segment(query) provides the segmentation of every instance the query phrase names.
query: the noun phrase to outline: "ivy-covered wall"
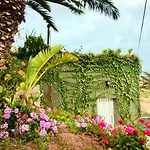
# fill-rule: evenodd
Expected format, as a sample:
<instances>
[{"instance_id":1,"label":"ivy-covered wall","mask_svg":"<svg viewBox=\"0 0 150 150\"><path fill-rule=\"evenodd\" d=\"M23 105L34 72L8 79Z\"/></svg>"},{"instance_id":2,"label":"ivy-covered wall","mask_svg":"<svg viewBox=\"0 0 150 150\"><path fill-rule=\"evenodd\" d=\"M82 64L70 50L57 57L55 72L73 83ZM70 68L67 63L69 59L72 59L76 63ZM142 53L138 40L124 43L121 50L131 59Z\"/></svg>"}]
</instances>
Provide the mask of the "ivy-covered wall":
<instances>
[{"instance_id":1,"label":"ivy-covered wall","mask_svg":"<svg viewBox=\"0 0 150 150\"><path fill-rule=\"evenodd\" d=\"M132 114L130 112L130 106L132 102L139 108L139 75L141 71L141 67L139 58L134 55L130 54L124 55L120 55L120 50L115 51L111 50L104 50L102 54L98 55L91 54L87 54L73 53L79 58L79 62L71 63L70 64L61 66L61 67L54 70L53 77L55 76L54 80L52 81L56 88L59 92L61 96L61 103L63 106L63 108L69 111L73 111L75 113L82 113L92 107L94 112L95 108L97 99L102 98L112 98L112 97L116 99L117 106L119 113L122 118L130 118Z\"/></svg>"}]
</instances>

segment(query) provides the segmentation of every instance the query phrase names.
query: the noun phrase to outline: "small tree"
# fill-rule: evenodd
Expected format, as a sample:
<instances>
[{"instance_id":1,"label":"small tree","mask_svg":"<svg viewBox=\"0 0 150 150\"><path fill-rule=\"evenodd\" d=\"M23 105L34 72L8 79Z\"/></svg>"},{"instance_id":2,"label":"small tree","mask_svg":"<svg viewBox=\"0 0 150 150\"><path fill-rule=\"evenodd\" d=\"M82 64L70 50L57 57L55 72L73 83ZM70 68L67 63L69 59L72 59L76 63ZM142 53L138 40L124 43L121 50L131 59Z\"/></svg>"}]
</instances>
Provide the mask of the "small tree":
<instances>
[{"instance_id":1,"label":"small tree","mask_svg":"<svg viewBox=\"0 0 150 150\"><path fill-rule=\"evenodd\" d=\"M31 34L32 35L26 35L26 40L23 47L20 46L18 49L17 53L15 52L16 53L12 53L17 56L19 59L27 60L31 57L30 56L34 57L42 50L44 50L48 48L49 46L45 44L43 39L41 35L39 36L35 36Z\"/></svg>"}]
</instances>

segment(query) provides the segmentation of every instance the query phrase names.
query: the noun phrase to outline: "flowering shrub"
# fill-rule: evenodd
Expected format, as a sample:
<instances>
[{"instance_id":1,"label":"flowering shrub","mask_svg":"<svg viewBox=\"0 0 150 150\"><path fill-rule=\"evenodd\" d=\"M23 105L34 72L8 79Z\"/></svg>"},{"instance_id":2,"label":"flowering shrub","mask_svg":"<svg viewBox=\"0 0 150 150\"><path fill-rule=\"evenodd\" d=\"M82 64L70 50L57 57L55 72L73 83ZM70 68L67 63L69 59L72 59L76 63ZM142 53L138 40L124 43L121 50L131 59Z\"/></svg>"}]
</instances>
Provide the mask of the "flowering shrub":
<instances>
[{"instance_id":1,"label":"flowering shrub","mask_svg":"<svg viewBox=\"0 0 150 150\"><path fill-rule=\"evenodd\" d=\"M106 148L110 148L116 150L125 150L123 149L132 150L138 149L140 150L144 150L148 149L146 146L146 145L148 141L148 136L150 136L150 131L149 126L150 122L146 121L140 119L138 123L134 125L130 124L126 124L124 120L119 120L118 122L119 124L114 128L112 125L108 124L98 116L92 117L90 117L86 114L83 118L76 116L75 117L75 123L77 128L81 129L79 130L88 134L96 135L99 139L100 143ZM146 128L141 128L141 126L142 125Z\"/></svg>"},{"instance_id":2,"label":"flowering shrub","mask_svg":"<svg viewBox=\"0 0 150 150\"><path fill-rule=\"evenodd\" d=\"M149 149L146 147L147 141L148 141L147 136L150 136L150 130L148 129L142 129L140 126L140 124L141 122L134 125L130 124L124 124L126 123L122 120L120 120L118 121L119 125L114 128L111 129L111 128L106 131L110 134L106 135L108 136L104 135L104 138L102 142L103 143L105 147L114 149L115 150L122 150L126 149L131 150L139 149L140 150L144 150Z\"/></svg>"},{"instance_id":3,"label":"flowering shrub","mask_svg":"<svg viewBox=\"0 0 150 150\"><path fill-rule=\"evenodd\" d=\"M32 110L32 112L31 113L27 113L27 111L23 112L22 108L17 108L13 109L8 107L6 105L2 116L0 119L2 123L0 125L0 139L3 139L8 137L11 136L20 134L20 136L19 137L25 140L30 140L40 136L42 137L47 135L49 133L54 134L58 132L58 128L64 126L64 122L63 124L58 123L55 119L51 119L48 115L51 111L50 112L50 108L46 110L44 109L40 109L36 111Z\"/></svg>"},{"instance_id":4,"label":"flowering shrub","mask_svg":"<svg viewBox=\"0 0 150 150\"><path fill-rule=\"evenodd\" d=\"M40 108L35 109L35 108L30 111L24 107L15 108L11 108L6 105L0 118L1 123L0 124L0 140L9 138L7 137L17 136L25 141L30 140L34 140L39 142L42 147L42 142L47 140L48 135L52 135L56 134L61 127L69 127L73 131L80 132L84 132L85 134L92 135L97 137L101 145L105 148L110 148L114 150L125 150L123 149L132 150L138 149L141 150L145 150L147 149L146 145L148 140L148 136L150 136L150 122L140 119L138 123L134 124L126 124L124 120L119 120L118 125L114 128L112 125L108 124L102 119L98 116L90 117L87 113L83 116L75 115L57 109L52 111L51 108L46 109ZM20 136L17 135L20 134Z\"/></svg>"}]
</instances>

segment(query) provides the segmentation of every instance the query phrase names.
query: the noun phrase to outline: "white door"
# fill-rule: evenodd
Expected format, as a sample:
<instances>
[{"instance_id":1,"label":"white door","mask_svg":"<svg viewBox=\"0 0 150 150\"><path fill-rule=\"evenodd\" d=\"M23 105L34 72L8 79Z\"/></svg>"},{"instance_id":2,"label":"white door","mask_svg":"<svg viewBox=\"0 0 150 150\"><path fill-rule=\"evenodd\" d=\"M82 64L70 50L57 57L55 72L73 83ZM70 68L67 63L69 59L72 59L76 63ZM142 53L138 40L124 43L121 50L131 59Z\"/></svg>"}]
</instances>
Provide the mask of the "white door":
<instances>
[{"instance_id":1,"label":"white door","mask_svg":"<svg viewBox=\"0 0 150 150\"><path fill-rule=\"evenodd\" d=\"M97 102L98 115L103 117L104 120L109 124L115 125L114 124L114 104L113 100L105 99L98 99Z\"/></svg>"}]
</instances>

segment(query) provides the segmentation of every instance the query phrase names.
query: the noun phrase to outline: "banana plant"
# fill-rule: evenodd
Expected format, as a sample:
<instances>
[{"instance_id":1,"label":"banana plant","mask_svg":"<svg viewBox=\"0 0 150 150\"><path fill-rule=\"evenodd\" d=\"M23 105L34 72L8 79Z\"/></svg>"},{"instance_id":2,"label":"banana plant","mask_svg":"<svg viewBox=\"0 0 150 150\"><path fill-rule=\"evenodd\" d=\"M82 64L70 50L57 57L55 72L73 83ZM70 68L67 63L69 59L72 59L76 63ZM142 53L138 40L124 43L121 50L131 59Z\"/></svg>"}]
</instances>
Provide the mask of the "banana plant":
<instances>
[{"instance_id":1,"label":"banana plant","mask_svg":"<svg viewBox=\"0 0 150 150\"><path fill-rule=\"evenodd\" d=\"M26 105L29 101L29 100L31 93L32 89L36 86L37 83L44 74L51 68L61 64L64 63L75 61L79 60L78 59L78 58L69 53L64 53L58 54L58 52L62 50L63 46L61 45L55 45L49 49L41 51L37 54L34 58L30 57L26 74L26 78L25 82L21 83L19 89L23 90L25 92L24 95L26 103Z\"/></svg>"}]
</instances>

